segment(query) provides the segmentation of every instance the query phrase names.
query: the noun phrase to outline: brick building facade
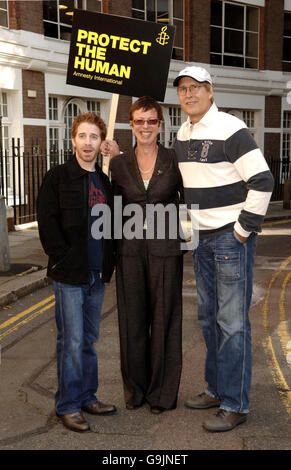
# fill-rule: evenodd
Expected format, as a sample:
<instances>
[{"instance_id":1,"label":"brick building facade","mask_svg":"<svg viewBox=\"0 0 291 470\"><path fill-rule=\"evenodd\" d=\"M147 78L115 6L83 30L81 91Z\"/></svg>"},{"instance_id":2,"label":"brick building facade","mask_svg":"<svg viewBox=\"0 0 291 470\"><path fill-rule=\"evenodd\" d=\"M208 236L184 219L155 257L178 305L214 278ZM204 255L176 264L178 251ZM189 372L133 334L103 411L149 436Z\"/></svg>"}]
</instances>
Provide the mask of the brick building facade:
<instances>
[{"instance_id":1,"label":"brick building facade","mask_svg":"<svg viewBox=\"0 0 291 470\"><path fill-rule=\"evenodd\" d=\"M22 150L29 150L36 145L47 153L70 149L70 127L75 114L89 110L99 112L106 122L110 113L111 94L97 90L92 90L66 85L66 74L72 16L70 12L75 7L144 20L175 24L176 28L175 44L169 73L167 91L163 105L164 119L161 141L167 146L171 145L178 128L185 118L180 109L176 91L172 85L173 79L186 63L194 63L206 67L213 76L216 103L222 109L238 116L246 122L267 159L290 161L291 101L288 97L291 77L291 0L156 0L152 2L145 0L82 0L14 1L0 2L0 89L1 147L9 149L12 137L19 138ZM128 111L134 97L120 96L115 129L115 137L123 151L132 146L132 136L128 122ZM279 178L283 179L281 166Z\"/></svg>"}]
</instances>

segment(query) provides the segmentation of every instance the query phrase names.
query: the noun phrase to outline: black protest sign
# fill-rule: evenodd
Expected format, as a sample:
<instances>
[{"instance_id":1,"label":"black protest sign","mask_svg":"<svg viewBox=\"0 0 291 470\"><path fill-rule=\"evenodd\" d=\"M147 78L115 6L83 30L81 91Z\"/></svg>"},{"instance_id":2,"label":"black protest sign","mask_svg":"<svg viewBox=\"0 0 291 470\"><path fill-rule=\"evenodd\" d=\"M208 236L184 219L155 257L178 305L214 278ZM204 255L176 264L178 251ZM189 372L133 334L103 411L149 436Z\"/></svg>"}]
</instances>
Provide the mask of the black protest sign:
<instances>
[{"instance_id":1,"label":"black protest sign","mask_svg":"<svg viewBox=\"0 0 291 470\"><path fill-rule=\"evenodd\" d=\"M67 76L67 84L106 91L112 93L139 97L147 94L160 101L164 100L175 32L174 26L165 25L122 17L80 10L74 10L74 16Z\"/></svg>"}]
</instances>

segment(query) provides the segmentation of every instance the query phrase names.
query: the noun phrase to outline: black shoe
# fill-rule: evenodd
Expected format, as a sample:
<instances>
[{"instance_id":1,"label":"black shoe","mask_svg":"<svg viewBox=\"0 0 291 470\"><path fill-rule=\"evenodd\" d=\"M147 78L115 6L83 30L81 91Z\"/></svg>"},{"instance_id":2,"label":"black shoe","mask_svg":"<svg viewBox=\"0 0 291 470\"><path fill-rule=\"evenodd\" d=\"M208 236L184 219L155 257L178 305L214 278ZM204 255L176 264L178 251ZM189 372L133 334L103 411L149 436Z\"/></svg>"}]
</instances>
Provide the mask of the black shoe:
<instances>
[{"instance_id":1,"label":"black shoe","mask_svg":"<svg viewBox=\"0 0 291 470\"><path fill-rule=\"evenodd\" d=\"M166 412L166 409L162 407L156 406L151 406L151 412L154 414L160 414L164 412L165 410Z\"/></svg>"},{"instance_id":2,"label":"black shoe","mask_svg":"<svg viewBox=\"0 0 291 470\"><path fill-rule=\"evenodd\" d=\"M60 414L56 413L57 415L61 420L64 426L73 431L78 432L85 432L89 430L90 428L88 423L80 412L75 412L75 413L59 415Z\"/></svg>"},{"instance_id":3,"label":"black shoe","mask_svg":"<svg viewBox=\"0 0 291 470\"><path fill-rule=\"evenodd\" d=\"M82 410L88 413L96 415L106 415L115 413L117 411L115 406L113 405L105 404L99 401L95 402L95 403L85 406L82 407Z\"/></svg>"},{"instance_id":4,"label":"black shoe","mask_svg":"<svg viewBox=\"0 0 291 470\"><path fill-rule=\"evenodd\" d=\"M139 405L135 405L130 403L126 403L126 409L131 410L135 410L143 406L143 403Z\"/></svg>"}]
</instances>

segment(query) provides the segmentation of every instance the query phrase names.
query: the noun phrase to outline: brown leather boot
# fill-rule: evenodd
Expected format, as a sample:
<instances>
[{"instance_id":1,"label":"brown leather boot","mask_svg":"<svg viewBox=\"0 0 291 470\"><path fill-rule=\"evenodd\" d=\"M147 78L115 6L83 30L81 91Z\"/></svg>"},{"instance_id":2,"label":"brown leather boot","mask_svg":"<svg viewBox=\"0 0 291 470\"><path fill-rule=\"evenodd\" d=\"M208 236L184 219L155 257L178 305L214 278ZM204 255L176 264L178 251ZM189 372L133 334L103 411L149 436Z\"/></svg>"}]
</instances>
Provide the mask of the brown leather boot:
<instances>
[{"instance_id":1,"label":"brown leather boot","mask_svg":"<svg viewBox=\"0 0 291 470\"><path fill-rule=\"evenodd\" d=\"M112 414L116 412L116 407L113 405L105 404L99 401L95 402L95 403L85 406L82 407L82 410L88 413L96 415L101 415Z\"/></svg>"},{"instance_id":2,"label":"brown leather boot","mask_svg":"<svg viewBox=\"0 0 291 470\"><path fill-rule=\"evenodd\" d=\"M75 413L60 415L56 412L57 415L61 420L64 426L73 431L78 432L85 432L89 430L90 428L88 423L80 412L75 412Z\"/></svg>"}]
</instances>

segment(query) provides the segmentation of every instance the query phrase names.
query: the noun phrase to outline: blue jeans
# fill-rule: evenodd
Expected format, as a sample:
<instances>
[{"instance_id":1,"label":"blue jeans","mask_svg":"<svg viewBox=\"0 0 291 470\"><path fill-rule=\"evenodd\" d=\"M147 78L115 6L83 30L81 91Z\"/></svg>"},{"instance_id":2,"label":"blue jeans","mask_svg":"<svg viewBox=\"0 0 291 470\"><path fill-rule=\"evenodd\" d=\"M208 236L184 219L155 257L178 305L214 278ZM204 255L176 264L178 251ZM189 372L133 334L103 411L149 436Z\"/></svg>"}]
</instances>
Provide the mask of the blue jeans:
<instances>
[{"instance_id":1,"label":"blue jeans","mask_svg":"<svg viewBox=\"0 0 291 470\"><path fill-rule=\"evenodd\" d=\"M200 240L198 247L193 253L194 265L198 297L198 319L202 329L207 349L205 369L205 378L208 385L206 392L211 396L221 398L221 408L230 411L244 413L249 412L249 395L251 380L251 328L248 314L252 295L255 249L257 236L253 232L245 243L239 242L232 231L215 236Z\"/></svg>"},{"instance_id":2,"label":"blue jeans","mask_svg":"<svg viewBox=\"0 0 291 470\"><path fill-rule=\"evenodd\" d=\"M55 312L57 328L57 359L58 389L55 396L55 402L56 412L61 415L80 411L82 407L93 403L97 400L95 394L98 387L98 362L94 343L98 341L100 317L104 294L104 286L98 273L90 272L90 283L85 285L71 285L53 281L56 302L55 307Z\"/></svg>"}]
</instances>

